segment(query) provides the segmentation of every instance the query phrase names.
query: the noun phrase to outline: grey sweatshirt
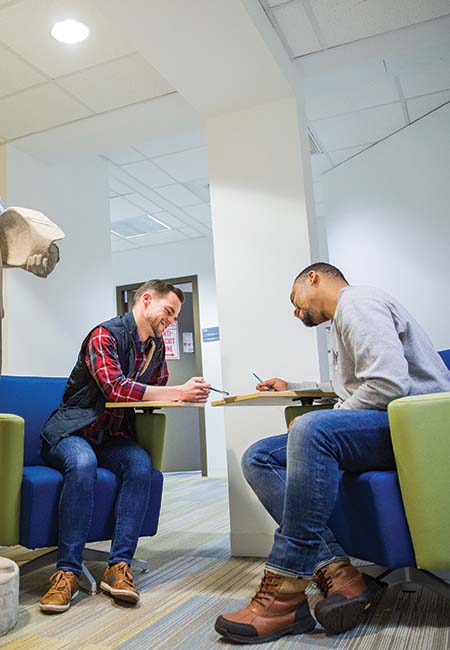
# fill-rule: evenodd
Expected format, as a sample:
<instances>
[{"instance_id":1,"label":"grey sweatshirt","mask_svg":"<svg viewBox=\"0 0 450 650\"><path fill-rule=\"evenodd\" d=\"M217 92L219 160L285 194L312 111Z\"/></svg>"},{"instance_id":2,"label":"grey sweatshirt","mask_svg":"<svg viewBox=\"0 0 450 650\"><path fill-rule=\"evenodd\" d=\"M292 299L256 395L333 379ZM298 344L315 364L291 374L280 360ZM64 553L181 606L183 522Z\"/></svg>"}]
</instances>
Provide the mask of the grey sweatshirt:
<instances>
[{"instance_id":1,"label":"grey sweatshirt","mask_svg":"<svg viewBox=\"0 0 450 650\"><path fill-rule=\"evenodd\" d=\"M450 391L450 373L436 351L427 334L408 312L394 299L383 291L373 287L347 286L340 291L336 310L331 328L331 347L332 355L331 384L317 384L311 381L298 384L288 383L289 390L318 388L325 390L334 390L340 399L336 407L350 409L370 409L385 410L390 401L401 396Z\"/></svg>"}]
</instances>

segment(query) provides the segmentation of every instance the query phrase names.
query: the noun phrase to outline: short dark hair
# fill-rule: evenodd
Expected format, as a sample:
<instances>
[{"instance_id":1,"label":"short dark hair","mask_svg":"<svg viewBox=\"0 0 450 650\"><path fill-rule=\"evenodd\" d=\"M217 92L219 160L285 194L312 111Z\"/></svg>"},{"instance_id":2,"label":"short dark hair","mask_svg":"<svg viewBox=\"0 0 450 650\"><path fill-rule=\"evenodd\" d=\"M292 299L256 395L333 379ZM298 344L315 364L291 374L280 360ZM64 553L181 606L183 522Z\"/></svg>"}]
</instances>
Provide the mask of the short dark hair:
<instances>
[{"instance_id":1,"label":"short dark hair","mask_svg":"<svg viewBox=\"0 0 450 650\"><path fill-rule=\"evenodd\" d=\"M294 283L306 277L310 271L313 271L327 275L334 279L338 279L348 283L345 277L341 271L336 267L330 264L323 262L318 262L312 264L305 268L299 273L295 279Z\"/></svg>"},{"instance_id":2,"label":"short dark hair","mask_svg":"<svg viewBox=\"0 0 450 650\"><path fill-rule=\"evenodd\" d=\"M144 293L149 292L155 293L162 296L172 292L177 296L181 303L183 303L185 299L183 291L177 287L170 283L158 279L154 279L146 282L138 288L135 294L134 300L134 304L137 304L141 297Z\"/></svg>"}]
</instances>

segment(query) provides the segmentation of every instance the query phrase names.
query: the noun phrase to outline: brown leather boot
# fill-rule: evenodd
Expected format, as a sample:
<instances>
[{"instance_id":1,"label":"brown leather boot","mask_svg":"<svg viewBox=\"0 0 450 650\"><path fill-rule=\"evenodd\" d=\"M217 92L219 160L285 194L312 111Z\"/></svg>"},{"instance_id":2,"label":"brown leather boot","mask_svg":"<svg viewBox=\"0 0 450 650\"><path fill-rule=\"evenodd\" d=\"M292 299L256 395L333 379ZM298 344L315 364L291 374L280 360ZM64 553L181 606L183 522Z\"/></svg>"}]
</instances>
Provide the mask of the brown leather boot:
<instances>
[{"instance_id":1,"label":"brown leather boot","mask_svg":"<svg viewBox=\"0 0 450 650\"><path fill-rule=\"evenodd\" d=\"M361 573L358 569L345 560L331 563L319 569L312 579L318 586L324 597L316 606L314 611L316 619L324 628L328 635L338 634L351 629L357 625L364 611L376 605L382 597L387 585Z\"/></svg>"},{"instance_id":2,"label":"brown leather boot","mask_svg":"<svg viewBox=\"0 0 450 650\"><path fill-rule=\"evenodd\" d=\"M74 573L60 570L53 574L50 578L51 587L40 600L40 610L51 613L60 613L69 609L71 601L78 595L78 578Z\"/></svg>"},{"instance_id":3,"label":"brown leather boot","mask_svg":"<svg viewBox=\"0 0 450 650\"><path fill-rule=\"evenodd\" d=\"M228 641L232 641L240 644L252 644L272 641L289 634L300 634L314 630L315 622L310 613L305 589L308 584L306 580L284 577L266 570L257 592L248 605L237 611L217 618L215 625L215 630Z\"/></svg>"},{"instance_id":4,"label":"brown leather boot","mask_svg":"<svg viewBox=\"0 0 450 650\"><path fill-rule=\"evenodd\" d=\"M125 562L120 562L107 567L104 573L100 585L101 589L112 596L116 599L125 601L136 604L140 598L139 593L135 586L132 573L129 565Z\"/></svg>"}]
</instances>

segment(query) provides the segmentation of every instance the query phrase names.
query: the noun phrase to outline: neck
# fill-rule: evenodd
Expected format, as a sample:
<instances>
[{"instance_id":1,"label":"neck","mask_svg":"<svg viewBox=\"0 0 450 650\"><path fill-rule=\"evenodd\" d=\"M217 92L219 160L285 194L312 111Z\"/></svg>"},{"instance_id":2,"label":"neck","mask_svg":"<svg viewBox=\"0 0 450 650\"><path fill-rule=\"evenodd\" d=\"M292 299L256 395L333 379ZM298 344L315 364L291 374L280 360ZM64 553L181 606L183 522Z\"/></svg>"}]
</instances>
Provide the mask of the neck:
<instances>
[{"instance_id":1,"label":"neck","mask_svg":"<svg viewBox=\"0 0 450 650\"><path fill-rule=\"evenodd\" d=\"M349 285L344 282L336 282L330 287L325 296L323 306L323 312L327 319L328 320L333 320L337 306L340 291L345 287Z\"/></svg>"}]
</instances>

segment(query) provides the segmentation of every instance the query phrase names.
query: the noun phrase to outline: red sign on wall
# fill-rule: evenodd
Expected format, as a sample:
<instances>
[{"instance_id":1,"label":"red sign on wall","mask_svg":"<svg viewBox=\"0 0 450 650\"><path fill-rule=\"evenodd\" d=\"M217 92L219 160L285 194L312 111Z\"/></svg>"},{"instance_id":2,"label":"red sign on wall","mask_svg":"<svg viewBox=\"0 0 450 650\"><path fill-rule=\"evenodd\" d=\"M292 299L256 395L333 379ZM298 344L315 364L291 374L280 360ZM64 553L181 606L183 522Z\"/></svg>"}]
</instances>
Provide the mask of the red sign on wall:
<instances>
[{"instance_id":1,"label":"red sign on wall","mask_svg":"<svg viewBox=\"0 0 450 650\"><path fill-rule=\"evenodd\" d=\"M166 351L166 359L169 360L180 359L179 340L178 322L176 320L173 324L167 327L163 335Z\"/></svg>"}]
</instances>

